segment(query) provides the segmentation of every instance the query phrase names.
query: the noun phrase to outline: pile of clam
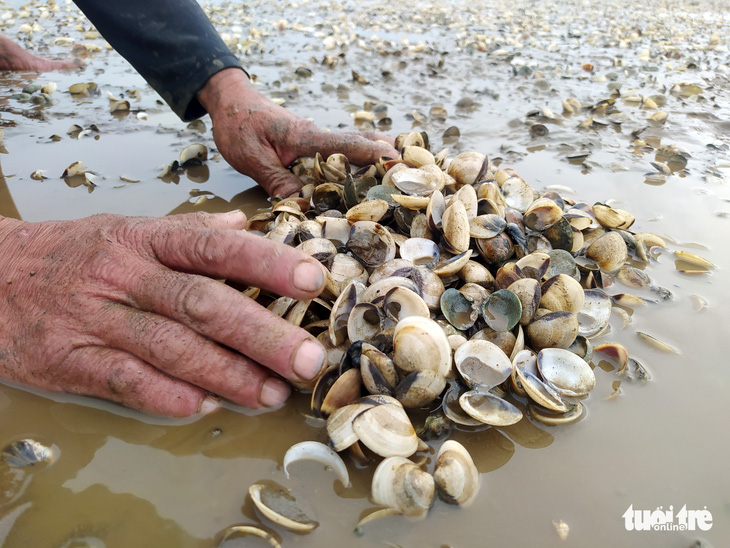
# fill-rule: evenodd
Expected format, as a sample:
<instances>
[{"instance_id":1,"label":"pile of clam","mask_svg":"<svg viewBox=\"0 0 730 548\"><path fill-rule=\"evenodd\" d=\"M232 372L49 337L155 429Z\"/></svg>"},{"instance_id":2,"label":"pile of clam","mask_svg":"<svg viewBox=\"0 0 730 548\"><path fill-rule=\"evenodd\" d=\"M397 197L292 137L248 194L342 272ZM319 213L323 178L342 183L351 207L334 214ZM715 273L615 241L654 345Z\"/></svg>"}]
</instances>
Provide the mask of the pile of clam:
<instances>
[{"instance_id":1,"label":"pile of clam","mask_svg":"<svg viewBox=\"0 0 730 548\"><path fill-rule=\"evenodd\" d=\"M512 425L527 416L552 426L580 419L584 400L597 383L591 363L595 351L618 361L619 374L645 376L645 371L619 344L607 343L594 348L591 339L608 332L612 310L644 301L628 292L611 296L605 291L617 277L630 287L659 291L642 271L626 264L629 258L646 262L665 244L659 236L629 231L634 219L628 212L603 204L576 203L553 192L539 193L511 169L500 169L479 152L466 152L449 159L447 150L432 155L425 134L410 133L395 140L401 156L353 171L343 155L299 159L292 169L305 183L301 196L277 202L271 210L251 217L248 229L300 249L318 259L329 271L323 296L304 302L262 294L252 287L247 292L277 314L310 331L326 348L330 366L312 388L312 415L325 420L329 446L361 463L382 459L373 476L372 500L408 515L425 515L437 494L448 503L464 504L475 497L479 475L464 447L448 440L437 456L432 476L408 458L427 447L422 439L445 437L452 426L461 429ZM430 415L417 434L411 417Z\"/></svg>"}]
</instances>

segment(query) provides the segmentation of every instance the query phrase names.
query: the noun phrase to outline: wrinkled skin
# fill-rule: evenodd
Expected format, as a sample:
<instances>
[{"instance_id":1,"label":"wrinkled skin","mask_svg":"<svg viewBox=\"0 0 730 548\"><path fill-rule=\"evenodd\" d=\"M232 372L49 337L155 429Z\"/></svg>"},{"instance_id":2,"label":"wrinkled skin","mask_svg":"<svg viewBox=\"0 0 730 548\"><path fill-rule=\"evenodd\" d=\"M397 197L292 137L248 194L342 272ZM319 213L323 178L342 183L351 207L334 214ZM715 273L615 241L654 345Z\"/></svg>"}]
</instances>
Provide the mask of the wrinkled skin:
<instances>
[{"instance_id":1,"label":"wrinkled skin","mask_svg":"<svg viewBox=\"0 0 730 548\"><path fill-rule=\"evenodd\" d=\"M0 317L4 325L0 333L0 375L6 379L43 389L89 395L111 400L146 412L183 416L214 408L214 401L206 398L209 391L248 407L281 404L289 393L288 387L276 374L295 381L315 377L324 362L321 347L304 331L275 316L235 290L211 278L230 278L300 299L312 299L325 284L322 265L292 249L239 230L245 226L245 215L239 211L226 214L193 214L156 219L101 215L76 221L28 223L11 219L0 219L0 256L9 259L0 262Z\"/></svg>"},{"instance_id":2,"label":"wrinkled skin","mask_svg":"<svg viewBox=\"0 0 730 548\"><path fill-rule=\"evenodd\" d=\"M322 265L302 252L243 231L247 220L241 211L218 215L198 214L155 219L100 215L75 221L32 223L0 218L0 378L41 389L100 397L149 413L179 416L210 412L220 404L213 394L247 407L275 407L285 402L291 388L283 379L305 382L317 377L326 360L322 346L305 331L286 322L215 279L226 278L299 299L311 299L320 293L326 280ZM300 190L300 181L284 168L299 156L345 152L355 164L373 163L381 156L397 156L390 140L375 142L379 135L327 133L259 95L241 69L225 69L210 79L198 96L213 120L215 142L223 156L235 169L254 178L272 195L288 195Z\"/></svg>"},{"instance_id":3,"label":"wrinkled skin","mask_svg":"<svg viewBox=\"0 0 730 548\"><path fill-rule=\"evenodd\" d=\"M259 94L241 69L232 68L221 71L212 77L206 86L199 94L199 100L209 113L213 123L213 134L218 149L229 164L240 172L250 176L272 196L287 196L299 190L302 185L298 178L286 169L298 156L313 156L318 152L324 157L336 152L344 153L354 165L364 165L374 163L380 156L397 157L398 153L393 147L393 140L376 132L364 133L325 132L310 122L298 117Z\"/></svg>"}]
</instances>

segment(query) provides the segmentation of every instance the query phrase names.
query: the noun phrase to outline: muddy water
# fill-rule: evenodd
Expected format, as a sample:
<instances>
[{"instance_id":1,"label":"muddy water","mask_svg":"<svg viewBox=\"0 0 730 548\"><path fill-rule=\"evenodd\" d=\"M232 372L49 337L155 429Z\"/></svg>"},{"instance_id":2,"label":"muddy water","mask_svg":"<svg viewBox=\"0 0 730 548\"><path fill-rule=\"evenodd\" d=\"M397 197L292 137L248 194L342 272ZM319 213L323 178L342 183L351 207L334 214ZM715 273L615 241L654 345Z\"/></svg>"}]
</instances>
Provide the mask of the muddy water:
<instances>
[{"instance_id":1,"label":"muddy water","mask_svg":"<svg viewBox=\"0 0 730 548\"><path fill-rule=\"evenodd\" d=\"M90 399L34 393L12 386L0 386L0 445L28 436L58 447L61 455L54 464L30 472L1 468L0 537L5 546L215 546L219 534L232 524L267 524L254 510L245 493L252 482L270 478L291 488L321 524L313 533L303 537L275 528L286 546L473 546L492 545L689 547L697 538L721 547L730 536L730 442L727 433L730 381L727 359L730 209L728 136L728 18L724 3L609 3L561 2L554 5L511 3L511 9L456 3L403 3L396 13L385 3L300 2L296 5L218 4L211 16L267 94L331 130L353 127L352 112L383 103L392 122L378 125L391 136L414 129L428 131L434 151L443 148L443 130L457 125L462 135L450 150L479 150L515 169L535 188L557 187L561 193L591 203L606 199L636 215L635 229L671 236L671 248L697 252L718 266L710 273L692 276L678 272L669 251L646 269L656 284L672 291L673 299L635 309L627 326L615 315L607 340L620 342L651 371L651 383L622 382L613 398L616 373L597 368L597 387L587 400L587 414L576 424L550 428L524 419L514 426L450 434L469 448L481 473L482 489L472 507L457 510L438 501L424 522L391 516L354 533L355 523L373 506L367 499L372 470L349 465L353 486L344 490L328 472L302 464L288 480L279 467L285 450L305 438L324 441L323 428L306 420L307 396L297 397L277 413L257 414L231 407L199 420L177 421L148 417ZM3 31L46 55L70 55L71 46L53 42L58 35L103 47L83 54L87 66L74 73L1 75L0 108L7 152L0 157L0 214L31 220L76 218L100 212L143 215L240 207L250 214L266 204L265 196L213 154L205 170L165 182L157 177L187 144L202 142L213 148L209 119L199 129L178 121L128 65L98 39L85 39L69 6L46 18L36 5L25 14L13 11ZM710 530L628 532L622 517L631 504L634 510L708 510L714 519ZM645 120L652 111L620 98L614 103L624 123L610 123L601 109L562 114L561 100L573 95L587 106L611 97L610 88L620 84L623 96L664 96L669 119L660 127ZM689 153L688 165L658 181L644 174L657 171L650 162L667 161L656 149L673 144ZM51 105L40 107L10 98L30 81L59 83ZM95 186L68 187L59 174L77 159L96 173ZM129 115L110 115L106 93L127 94L139 88ZM103 89L102 95L76 99L65 92L72 83L94 81ZM680 350L673 354L648 345L636 332L648 332ZM703 93L685 98L671 89L680 81L699 85ZM98 127L79 138L66 134L72 124ZM552 523L563 519L571 529L562 542ZM22 35L21 24L36 21L44 30ZM531 137L530 127L539 122L549 130L547 136ZM446 120L429 115L433 105L446 108ZM48 178L40 182L29 178L34 170L46 170ZM294 74L299 65L313 70L311 78ZM332 68L320 63L330 54L338 61ZM607 124L578 127L590 117ZM353 82L353 70L369 83Z\"/></svg>"}]
</instances>

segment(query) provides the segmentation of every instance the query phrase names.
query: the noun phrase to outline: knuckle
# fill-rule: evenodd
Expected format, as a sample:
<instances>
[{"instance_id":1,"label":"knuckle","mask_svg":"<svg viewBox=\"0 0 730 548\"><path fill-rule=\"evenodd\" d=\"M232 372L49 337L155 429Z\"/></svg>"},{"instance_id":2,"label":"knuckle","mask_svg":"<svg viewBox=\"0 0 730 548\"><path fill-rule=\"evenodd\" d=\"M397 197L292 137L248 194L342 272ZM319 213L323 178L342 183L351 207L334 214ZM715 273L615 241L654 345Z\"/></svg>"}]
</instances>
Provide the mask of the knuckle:
<instances>
[{"instance_id":1,"label":"knuckle","mask_svg":"<svg viewBox=\"0 0 730 548\"><path fill-rule=\"evenodd\" d=\"M215 282L199 276L187 276L185 280L181 285L175 297L175 302L174 307L176 312L192 325L209 322L215 312L212 308L211 303L215 300L212 295L210 284Z\"/></svg>"},{"instance_id":2,"label":"knuckle","mask_svg":"<svg viewBox=\"0 0 730 548\"><path fill-rule=\"evenodd\" d=\"M163 364L167 367L172 367L190 362L195 353L194 345L183 326L174 322L164 320L150 322L143 330L142 336L150 361L155 364Z\"/></svg>"}]
</instances>

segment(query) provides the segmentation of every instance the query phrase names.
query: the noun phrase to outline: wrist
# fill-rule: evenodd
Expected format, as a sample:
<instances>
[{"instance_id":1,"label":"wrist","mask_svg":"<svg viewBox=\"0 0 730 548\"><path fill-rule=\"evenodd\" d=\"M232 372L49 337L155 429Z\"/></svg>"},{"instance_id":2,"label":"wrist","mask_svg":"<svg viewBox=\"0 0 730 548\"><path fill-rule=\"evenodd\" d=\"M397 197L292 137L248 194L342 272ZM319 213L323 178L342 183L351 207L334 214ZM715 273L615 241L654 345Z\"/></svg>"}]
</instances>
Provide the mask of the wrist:
<instances>
[{"instance_id":1,"label":"wrist","mask_svg":"<svg viewBox=\"0 0 730 548\"><path fill-rule=\"evenodd\" d=\"M198 100L212 118L228 104L235 102L239 103L243 101L245 105L247 95L257 95L258 93L252 86L247 75L242 69L235 67L230 67L222 70L210 77L202 89L198 92L197 96Z\"/></svg>"}]
</instances>

